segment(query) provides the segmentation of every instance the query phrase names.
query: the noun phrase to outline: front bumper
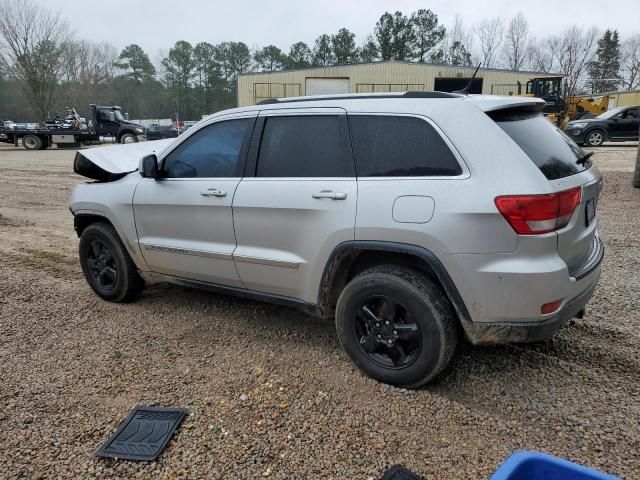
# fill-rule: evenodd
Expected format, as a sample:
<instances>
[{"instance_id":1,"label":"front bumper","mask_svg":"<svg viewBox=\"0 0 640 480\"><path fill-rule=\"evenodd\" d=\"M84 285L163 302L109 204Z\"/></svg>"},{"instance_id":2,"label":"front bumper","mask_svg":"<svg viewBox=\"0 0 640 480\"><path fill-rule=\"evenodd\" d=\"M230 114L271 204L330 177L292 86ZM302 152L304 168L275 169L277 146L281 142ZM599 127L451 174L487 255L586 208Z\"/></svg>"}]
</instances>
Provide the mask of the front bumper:
<instances>
[{"instance_id":1,"label":"front bumper","mask_svg":"<svg viewBox=\"0 0 640 480\"><path fill-rule=\"evenodd\" d=\"M584 143L585 139L584 129L567 129L563 131L565 132L564 133L577 143Z\"/></svg>"},{"instance_id":2,"label":"front bumper","mask_svg":"<svg viewBox=\"0 0 640 480\"><path fill-rule=\"evenodd\" d=\"M136 136L139 143L140 142L147 141L147 135L145 134L141 134L143 135L138 135Z\"/></svg>"}]
</instances>

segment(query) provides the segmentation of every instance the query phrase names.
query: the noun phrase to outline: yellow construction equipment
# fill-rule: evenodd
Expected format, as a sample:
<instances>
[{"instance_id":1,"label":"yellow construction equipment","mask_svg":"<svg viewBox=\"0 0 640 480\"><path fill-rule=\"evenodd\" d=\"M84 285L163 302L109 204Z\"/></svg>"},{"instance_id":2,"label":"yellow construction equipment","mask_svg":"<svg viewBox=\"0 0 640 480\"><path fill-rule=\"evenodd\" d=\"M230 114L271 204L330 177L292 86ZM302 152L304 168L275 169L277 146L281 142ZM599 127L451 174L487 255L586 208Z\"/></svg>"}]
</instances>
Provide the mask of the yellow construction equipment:
<instances>
[{"instance_id":1,"label":"yellow construction equipment","mask_svg":"<svg viewBox=\"0 0 640 480\"><path fill-rule=\"evenodd\" d=\"M610 99L609 95L591 96L581 96L565 97L563 94L563 77L560 76L556 77L535 77L528 81L526 85L526 91L522 92L521 85L518 85L518 95L537 97L544 99L546 104L543 110L548 119L561 128L565 126L568 121L583 118L592 118L601 114L607 111Z\"/></svg>"}]
</instances>

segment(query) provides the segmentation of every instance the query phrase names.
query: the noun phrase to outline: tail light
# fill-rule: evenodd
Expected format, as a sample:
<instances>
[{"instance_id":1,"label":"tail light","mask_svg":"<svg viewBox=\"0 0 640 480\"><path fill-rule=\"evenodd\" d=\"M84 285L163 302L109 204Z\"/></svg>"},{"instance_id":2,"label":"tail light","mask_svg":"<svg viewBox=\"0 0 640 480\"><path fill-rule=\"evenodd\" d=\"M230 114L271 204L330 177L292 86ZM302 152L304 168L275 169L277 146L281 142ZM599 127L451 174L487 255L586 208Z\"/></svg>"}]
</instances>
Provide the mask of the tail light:
<instances>
[{"instance_id":1,"label":"tail light","mask_svg":"<svg viewBox=\"0 0 640 480\"><path fill-rule=\"evenodd\" d=\"M541 314L547 314L555 312L559 309L564 299L560 299L555 301L544 304L541 307Z\"/></svg>"},{"instance_id":2,"label":"tail light","mask_svg":"<svg viewBox=\"0 0 640 480\"><path fill-rule=\"evenodd\" d=\"M576 187L571 189L551 194L533 195L512 195L496 197L495 202L497 209L516 232L522 235L533 235L546 233L561 229L568 224L581 199L582 191L581 187Z\"/></svg>"}]
</instances>

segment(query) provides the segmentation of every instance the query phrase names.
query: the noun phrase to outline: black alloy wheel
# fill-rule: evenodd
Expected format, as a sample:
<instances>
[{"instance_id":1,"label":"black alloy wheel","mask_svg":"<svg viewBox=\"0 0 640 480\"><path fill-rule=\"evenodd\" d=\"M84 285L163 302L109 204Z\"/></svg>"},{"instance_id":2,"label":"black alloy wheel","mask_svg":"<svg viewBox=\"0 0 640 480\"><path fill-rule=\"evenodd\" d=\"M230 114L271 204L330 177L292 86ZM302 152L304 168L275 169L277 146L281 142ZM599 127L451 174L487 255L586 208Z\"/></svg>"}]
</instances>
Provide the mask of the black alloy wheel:
<instances>
[{"instance_id":1,"label":"black alloy wheel","mask_svg":"<svg viewBox=\"0 0 640 480\"><path fill-rule=\"evenodd\" d=\"M356 312L356 318L353 323L354 333L359 340L360 347L370 360L383 367L393 369L405 368L413 363L420 353L422 346L421 332L419 325L403 305L394 298L384 295L378 295L365 300Z\"/></svg>"},{"instance_id":2,"label":"black alloy wheel","mask_svg":"<svg viewBox=\"0 0 640 480\"><path fill-rule=\"evenodd\" d=\"M127 302L133 300L142 290L144 286L144 281L139 274L137 268L112 225L101 222L96 222L86 227L82 232L79 244L79 256L82 269L88 284L98 296L105 300L115 302Z\"/></svg>"},{"instance_id":3,"label":"black alloy wheel","mask_svg":"<svg viewBox=\"0 0 640 480\"><path fill-rule=\"evenodd\" d=\"M100 287L106 291L113 290L117 284L118 276L118 268L114 257L108 246L98 239L94 239L89 245L87 251L87 265L94 280Z\"/></svg>"}]
</instances>

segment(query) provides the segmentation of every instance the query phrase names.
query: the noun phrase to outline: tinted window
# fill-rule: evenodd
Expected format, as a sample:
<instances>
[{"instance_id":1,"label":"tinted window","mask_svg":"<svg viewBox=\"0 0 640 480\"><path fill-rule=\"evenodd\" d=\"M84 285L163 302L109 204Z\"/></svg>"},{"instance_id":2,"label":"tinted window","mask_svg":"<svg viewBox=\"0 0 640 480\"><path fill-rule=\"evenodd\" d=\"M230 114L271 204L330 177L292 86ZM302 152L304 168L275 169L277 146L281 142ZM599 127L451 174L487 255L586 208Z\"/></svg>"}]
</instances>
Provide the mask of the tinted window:
<instances>
[{"instance_id":1,"label":"tinted window","mask_svg":"<svg viewBox=\"0 0 640 480\"><path fill-rule=\"evenodd\" d=\"M638 118L640 113L639 110L634 108L635 109L631 109L627 110L625 117L625 118L630 119L636 119Z\"/></svg>"},{"instance_id":2,"label":"tinted window","mask_svg":"<svg viewBox=\"0 0 640 480\"><path fill-rule=\"evenodd\" d=\"M243 165L240 158L243 142L254 119L239 119L219 122L202 129L191 136L167 157L164 166L165 177L172 178L219 177L233 177L242 176Z\"/></svg>"},{"instance_id":3,"label":"tinted window","mask_svg":"<svg viewBox=\"0 0 640 480\"><path fill-rule=\"evenodd\" d=\"M461 168L450 149L441 137L430 124L420 118L395 116L365 116L355 115L350 117L350 126L358 176L456 176L462 173Z\"/></svg>"},{"instance_id":4,"label":"tinted window","mask_svg":"<svg viewBox=\"0 0 640 480\"><path fill-rule=\"evenodd\" d=\"M584 151L540 113L536 112L498 112L491 115L497 123L521 148L549 180L558 179L578 173L590 167L592 162L576 163L585 155Z\"/></svg>"},{"instance_id":5,"label":"tinted window","mask_svg":"<svg viewBox=\"0 0 640 480\"><path fill-rule=\"evenodd\" d=\"M266 120L259 155L256 175L260 177L354 177L353 161L347 139L345 119L339 116L324 115L322 116L303 116L271 117Z\"/></svg>"}]
</instances>

